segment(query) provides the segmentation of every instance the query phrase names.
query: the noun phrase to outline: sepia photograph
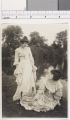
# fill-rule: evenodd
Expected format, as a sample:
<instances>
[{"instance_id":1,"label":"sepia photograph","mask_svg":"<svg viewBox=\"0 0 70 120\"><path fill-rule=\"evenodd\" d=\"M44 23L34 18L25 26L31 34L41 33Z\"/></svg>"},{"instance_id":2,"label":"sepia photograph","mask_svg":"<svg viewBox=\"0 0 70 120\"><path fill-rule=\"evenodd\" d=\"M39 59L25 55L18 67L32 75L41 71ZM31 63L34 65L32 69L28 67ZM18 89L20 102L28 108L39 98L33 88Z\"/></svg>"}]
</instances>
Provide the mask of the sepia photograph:
<instances>
[{"instance_id":1,"label":"sepia photograph","mask_svg":"<svg viewBox=\"0 0 70 120\"><path fill-rule=\"evenodd\" d=\"M23 118L26 117L26 118L31 117L38 118L36 117L47 118L68 118L68 75L68 69L67 65L68 61L67 55L68 51L67 52L68 32L68 24L63 23L49 23L47 24L2 24L2 117L5 118L11 117L11 118L15 117L15 118L19 117Z\"/></svg>"}]
</instances>

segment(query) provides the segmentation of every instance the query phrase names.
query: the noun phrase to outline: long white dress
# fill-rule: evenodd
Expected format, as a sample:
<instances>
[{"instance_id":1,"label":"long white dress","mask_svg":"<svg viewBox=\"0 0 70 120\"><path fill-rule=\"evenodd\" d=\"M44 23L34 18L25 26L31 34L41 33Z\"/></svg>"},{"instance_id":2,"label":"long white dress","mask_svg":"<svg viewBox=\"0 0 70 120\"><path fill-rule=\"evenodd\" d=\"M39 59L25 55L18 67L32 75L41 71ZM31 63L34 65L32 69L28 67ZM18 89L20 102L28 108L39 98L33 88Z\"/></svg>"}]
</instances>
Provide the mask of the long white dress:
<instances>
[{"instance_id":1,"label":"long white dress","mask_svg":"<svg viewBox=\"0 0 70 120\"><path fill-rule=\"evenodd\" d=\"M36 71L37 69L35 65L34 66L34 61L30 48L27 46L23 48L21 47L20 47L15 50L15 58L14 65L16 65L16 68L14 72L15 78L16 76L17 87L16 91L13 97L13 99L14 101L19 100L21 99L22 95L25 96L26 95L27 96L31 96L33 92L34 95L36 92L36 84L35 86L36 80Z\"/></svg>"}]
</instances>

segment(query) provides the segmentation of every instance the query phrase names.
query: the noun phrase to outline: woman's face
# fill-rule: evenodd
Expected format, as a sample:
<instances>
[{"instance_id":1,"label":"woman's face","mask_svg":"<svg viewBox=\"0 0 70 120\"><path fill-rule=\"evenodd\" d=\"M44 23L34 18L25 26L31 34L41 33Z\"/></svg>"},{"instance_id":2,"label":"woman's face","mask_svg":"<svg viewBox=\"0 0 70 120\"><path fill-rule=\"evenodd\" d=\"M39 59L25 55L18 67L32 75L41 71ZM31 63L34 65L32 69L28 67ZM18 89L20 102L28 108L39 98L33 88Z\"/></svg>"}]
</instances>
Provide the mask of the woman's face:
<instances>
[{"instance_id":1,"label":"woman's face","mask_svg":"<svg viewBox=\"0 0 70 120\"><path fill-rule=\"evenodd\" d=\"M49 79L53 79L53 74L51 72L49 75Z\"/></svg>"},{"instance_id":2,"label":"woman's face","mask_svg":"<svg viewBox=\"0 0 70 120\"><path fill-rule=\"evenodd\" d=\"M23 48L27 46L27 43L23 43L25 44L21 44L22 49Z\"/></svg>"}]
</instances>

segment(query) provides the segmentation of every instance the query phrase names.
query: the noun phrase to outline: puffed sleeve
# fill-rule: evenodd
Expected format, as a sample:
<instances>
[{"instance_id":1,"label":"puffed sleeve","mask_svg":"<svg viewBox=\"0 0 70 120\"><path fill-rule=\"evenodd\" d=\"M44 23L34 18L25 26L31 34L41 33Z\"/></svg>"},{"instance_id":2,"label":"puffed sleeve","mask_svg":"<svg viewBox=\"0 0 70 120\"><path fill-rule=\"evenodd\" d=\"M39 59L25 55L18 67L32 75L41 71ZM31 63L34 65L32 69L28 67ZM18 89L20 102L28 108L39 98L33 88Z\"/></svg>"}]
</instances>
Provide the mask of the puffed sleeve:
<instances>
[{"instance_id":1,"label":"puffed sleeve","mask_svg":"<svg viewBox=\"0 0 70 120\"><path fill-rule=\"evenodd\" d=\"M19 59L18 52L19 51L15 50L15 55L14 64L12 65L18 65Z\"/></svg>"}]
</instances>

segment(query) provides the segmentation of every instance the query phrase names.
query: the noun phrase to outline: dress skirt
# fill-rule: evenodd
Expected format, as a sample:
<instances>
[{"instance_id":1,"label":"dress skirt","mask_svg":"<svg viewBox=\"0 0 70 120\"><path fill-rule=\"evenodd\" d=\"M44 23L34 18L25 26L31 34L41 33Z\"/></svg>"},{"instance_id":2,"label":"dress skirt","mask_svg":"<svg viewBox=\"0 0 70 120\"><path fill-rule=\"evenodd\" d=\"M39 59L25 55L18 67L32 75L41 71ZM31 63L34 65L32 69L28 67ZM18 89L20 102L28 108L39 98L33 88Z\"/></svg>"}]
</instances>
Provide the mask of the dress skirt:
<instances>
[{"instance_id":1,"label":"dress skirt","mask_svg":"<svg viewBox=\"0 0 70 120\"><path fill-rule=\"evenodd\" d=\"M17 66L14 72L15 78L16 76L17 89L14 95L14 99L16 100L20 99L22 94L25 95L31 95L33 91L33 94L37 93L36 92L35 80L33 71L32 66L33 65L31 65L29 60L24 60L20 62Z\"/></svg>"}]
</instances>

